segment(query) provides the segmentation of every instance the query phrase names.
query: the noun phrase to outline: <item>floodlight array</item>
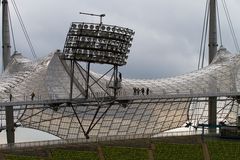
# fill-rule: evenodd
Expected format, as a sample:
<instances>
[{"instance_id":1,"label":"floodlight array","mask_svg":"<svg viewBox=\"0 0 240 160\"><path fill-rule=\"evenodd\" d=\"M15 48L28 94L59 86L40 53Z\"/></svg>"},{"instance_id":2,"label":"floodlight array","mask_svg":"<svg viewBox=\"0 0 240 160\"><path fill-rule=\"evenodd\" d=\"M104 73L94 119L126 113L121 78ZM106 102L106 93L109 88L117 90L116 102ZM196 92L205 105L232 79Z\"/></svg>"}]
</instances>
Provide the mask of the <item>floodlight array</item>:
<instances>
[{"instance_id":1,"label":"floodlight array","mask_svg":"<svg viewBox=\"0 0 240 160\"><path fill-rule=\"evenodd\" d=\"M129 52L130 52L131 43L133 39L134 31L130 29L117 26L102 24L87 23L79 22L73 22L69 30L66 40L64 48L64 54L65 59L72 59L89 62L98 63L118 65L121 66L126 64Z\"/></svg>"}]
</instances>

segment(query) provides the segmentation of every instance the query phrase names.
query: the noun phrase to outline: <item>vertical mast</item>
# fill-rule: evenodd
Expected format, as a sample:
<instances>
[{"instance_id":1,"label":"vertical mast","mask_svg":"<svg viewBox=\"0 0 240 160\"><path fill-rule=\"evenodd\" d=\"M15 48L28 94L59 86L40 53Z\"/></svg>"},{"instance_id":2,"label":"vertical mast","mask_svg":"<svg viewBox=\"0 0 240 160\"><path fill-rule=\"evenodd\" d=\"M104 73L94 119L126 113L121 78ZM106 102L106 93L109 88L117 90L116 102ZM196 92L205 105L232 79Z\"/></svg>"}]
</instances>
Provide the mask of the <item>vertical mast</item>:
<instances>
[{"instance_id":1,"label":"vertical mast","mask_svg":"<svg viewBox=\"0 0 240 160\"><path fill-rule=\"evenodd\" d=\"M3 0L2 3L2 45L3 49L2 52L3 50L2 56L3 66L3 70L5 70L10 59L10 52L11 48L10 43L10 38L9 25L9 21L8 12L9 14L8 7L8 2L7 0Z\"/></svg>"},{"instance_id":2,"label":"vertical mast","mask_svg":"<svg viewBox=\"0 0 240 160\"><path fill-rule=\"evenodd\" d=\"M217 24L216 7L216 1L218 0L210 0L210 10L209 27L209 64L211 63L217 52L217 45L218 47L217 40ZM216 133L216 123L217 115L216 117L217 111L217 97L209 97L208 107L209 105L208 121L210 129L209 128L209 133ZM213 83L215 83L214 81ZM210 85L212 85L211 83Z\"/></svg>"},{"instance_id":3,"label":"vertical mast","mask_svg":"<svg viewBox=\"0 0 240 160\"><path fill-rule=\"evenodd\" d=\"M210 20L209 25L209 64L211 63L217 52L217 46L218 48L217 39L217 24L216 7L216 1L218 0L210 0L210 15L209 22Z\"/></svg>"},{"instance_id":4,"label":"vertical mast","mask_svg":"<svg viewBox=\"0 0 240 160\"><path fill-rule=\"evenodd\" d=\"M10 60L10 54L11 50L10 41L9 22L9 16L8 0L2 0L2 43L3 51L2 49L3 54L2 58L3 64L3 70L5 70ZM5 107L6 125L7 143L9 144L13 144L15 141L14 129L14 125L13 106L7 106L9 107Z\"/></svg>"}]
</instances>

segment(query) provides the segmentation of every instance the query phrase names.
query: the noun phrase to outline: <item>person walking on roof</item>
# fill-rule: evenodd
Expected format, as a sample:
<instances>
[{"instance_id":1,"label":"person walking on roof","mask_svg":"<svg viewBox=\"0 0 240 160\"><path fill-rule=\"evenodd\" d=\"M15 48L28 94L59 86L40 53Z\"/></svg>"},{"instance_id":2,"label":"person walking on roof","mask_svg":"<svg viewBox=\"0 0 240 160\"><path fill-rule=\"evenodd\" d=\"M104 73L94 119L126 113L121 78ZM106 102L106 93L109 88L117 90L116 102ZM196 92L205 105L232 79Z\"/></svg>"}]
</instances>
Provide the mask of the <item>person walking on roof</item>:
<instances>
[{"instance_id":1,"label":"person walking on roof","mask_svg":"<svg viewBox=\"0 0 240 160\"><path fill-rule=\"evenodd\" d=\"M11 103L13 97L11 93L10 93L9 98Z\"/></svg>"},{"instance_id":2,"label":"person walking on roof","mask_svg":"<svg viewBox=\"0 0 240 160\"><path fill-rule=\"evenodd\" d=\"M145 89L143 88L141 89L142 95L144 95Z\"/></svg>"},{"instance_id":3,"label":"person walking on roof","mask_svg":"<svg viewBox=\"0 0 240 160\"><path fill-rule=\"evenodd\" d=\"M146 95L149 95L149 88L147 88L146 91Z\"/></svg>"},{"instance_id":4,"label":"person walking on roof","mask_svg":"<svg viewBox=\"0 0 240 160\"><path fill-rule=\"evenodd\" d=\"M120 71L119 73L119 77L120 83L122 80L122 75Z\"/></svg>"},{"instance_id":5,"label":"person walking on roof","mask_svg":"<svg viewBox=\"0 0 240 160\"><path fill-rule=\"evenodd\" d=\"M33 91L31 95L31 99L33 102L35 95L35 93Z\"/></svg>"}]
</instances>

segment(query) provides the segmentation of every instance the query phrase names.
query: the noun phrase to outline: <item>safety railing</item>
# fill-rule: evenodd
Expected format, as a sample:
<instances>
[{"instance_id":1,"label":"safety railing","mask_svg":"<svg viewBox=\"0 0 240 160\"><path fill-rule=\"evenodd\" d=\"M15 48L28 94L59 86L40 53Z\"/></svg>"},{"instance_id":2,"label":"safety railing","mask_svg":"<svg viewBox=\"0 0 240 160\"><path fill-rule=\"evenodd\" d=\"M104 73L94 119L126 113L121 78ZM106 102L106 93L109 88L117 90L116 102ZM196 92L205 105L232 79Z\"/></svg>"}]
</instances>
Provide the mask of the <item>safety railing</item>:
<instances>
[{"instance_id":1,"label":"safety railing","mask_svg":"<svg viewBox=\"0 0 240 160\"><path fill-rule=\"evenodd\" d=\"M197 98L213 96L219 97L226 96L233 96L240 95L240 92L231 90L231 89L228 91L224 90L220 91L220 89L218 89L215 91L208 91L204 89L200 90L188 89L190 90L175 90L167 91L163 89L161 90L153 90L155 91L149 90L147 93L145 88L144 92L143 93L140 89L139 93L135 92L130 89L119 89L117 93L117 97L120 99L132 99L151 98ZM106 92L99 92L91 93L89 94L89 98L99 98L108 96L108 94L114 95L114 93L112 90L108 90L108 93L107 95Z\"/></svg>"},{"instance_id":2,"label":"safety railing","mask_svg":"<svg viewBox=\"0 0 240 160\"><path fill-rule=\"evenodd\" d=\"M147 94L146 90L143 92L140 91L140 93L135 92L130 89L125 89L123 88L117 91L117 97L120 99L132 99L157 98L194 98L205 97L214 96L218 97L225 96L235 96L240 95L240 92L236 91L230 89L229 92L224 90L225 91L221 91L218 88L215 92L211 91L206 91L205 89L192 91L194 90L193 89L185 90L175 90L167 91L163 89L161 90L153 90L155 91L150 90ZM68 99L68 95L65 96L56 94L49 94L43 95L35 93L37 94L33 96L31 94L13 95L10 99L10 93L9 96L5 95L5 97L0 99L0 103L15 102L37 101L53 100L64 99ZM101 98L106 97L110 95L114 95L114 94L113 90L108 90L108 95L106 92L102 91L98 91L89 94L89 98Z\"/></svg>"},{"instance_id":3,"label":"safety railing","mask_svg":"<svg viewBox=\"0 0 240 160\"><path fill-rule=\"evenodd\" d=\"M0 102L15 102L24 101L22 102L26 101L24 102L29 101L37 101L50 100L54 100L59 99L58 95L57 94L53 94L39 95L38 94L33 96L34 95L29 94L15 95L10 95L9 93L9 96L5 96L5 97L0 99Z\"/></svg>"},{"instance_id":4,"label":"safety railing","mask_svg":"<svg viewBox=\"0 0 240 160\"><path fill-rule=\"evenodd\" d=\"M201 135L202 133L202 131L182 131L180 132L165 132L157 134L152 134L128 135L116 136L96 137L92 137L89 139L82 138L80 139L76 139L58 140L38 141L30 142L26 142L11 144L1 144L0 146L0 150L22 149L26 148L39 147L53 147L61 145L76 144L84 144L91 143L104 142L108 142L122 140L144 139L148 139L165 137L169 137L186 136Z\"/></svg>"}]
</instances>

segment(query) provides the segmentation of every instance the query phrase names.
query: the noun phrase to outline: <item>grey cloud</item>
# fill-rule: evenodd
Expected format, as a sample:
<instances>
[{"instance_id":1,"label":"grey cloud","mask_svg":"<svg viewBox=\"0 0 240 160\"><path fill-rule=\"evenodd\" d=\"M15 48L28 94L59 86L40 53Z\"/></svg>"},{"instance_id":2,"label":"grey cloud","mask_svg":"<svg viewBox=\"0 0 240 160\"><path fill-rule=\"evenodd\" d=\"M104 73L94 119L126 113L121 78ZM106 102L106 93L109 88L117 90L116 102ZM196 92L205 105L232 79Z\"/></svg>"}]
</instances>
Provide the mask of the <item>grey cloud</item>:
<instances>
[{"instance_id":1,"label":"grey cloud","mask_svg":"<svg viewBox=\"0 0 240 160\"><path fill-rule=\"evenodd\" d=\"M96 13L104 13L107 15L104 19L104 23L114 24L127 27L134 29L136 33L127 66L123 67L122 69L126 77L136 78L159 77L163 77L177 75L195 70L197 66L198 55L200 44L201 33L203 17L204 13L205 1L180 0L130 0L115 1L105 0L70 0L66 1L52 0L43 0L39 1L33 0L23 0L17 2L19 8L30 35L33 44L40 58L41 57L56 49L62 49L69 26L72 21L88 21L99 22L97 18L82 16L78 14L79 11ZM13 17L14 25L17 29L15 31L18 50L28 57L31 57L22 33L16 23L16 18ZM238 21L239 3L237 0L233 0L228 2L230 10L236 31L237 36L239 35L240 25ZM226 21L223 17L222 26L224 40L224 45L232 51L235 51L228 29L226 26Z\"/></svg>"}]
</instances>

